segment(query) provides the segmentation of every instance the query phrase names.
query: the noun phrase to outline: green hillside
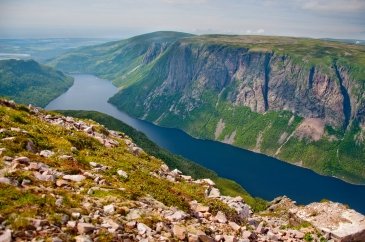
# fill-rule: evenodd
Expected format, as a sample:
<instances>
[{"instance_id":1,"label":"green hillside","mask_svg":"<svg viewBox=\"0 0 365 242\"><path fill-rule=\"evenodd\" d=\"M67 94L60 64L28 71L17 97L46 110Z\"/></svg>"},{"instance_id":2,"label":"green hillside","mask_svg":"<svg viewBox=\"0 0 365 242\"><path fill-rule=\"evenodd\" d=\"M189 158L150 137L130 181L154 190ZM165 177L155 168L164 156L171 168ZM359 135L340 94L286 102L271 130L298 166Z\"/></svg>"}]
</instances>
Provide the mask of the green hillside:
<instances>
[{"instance_id":1,"label":"green hillside","mask_svg":"<svg viewBox=\"0 0 365 242\"><path fill-rule=\"evenodd\" d=\"M209 178L213 180L224 195L235 196L242 196L245 200L253 209L258 211L265 208L265 201L258 198L252 198L240 185L233 181L219 177L215 172L210 170L180 156L172 154L172 153L158 146L146 137L147 136L119 120L105 114L93 111L85 111L59 110L58 112L65 115L85 119L90 119L104 125L109 129L123 132L134 140L135 143L151 155L152 155L164 161L167 165L173 169L176 168L180 170L185 174L189 175L196 179L203 178Z\"/></svg>"},{"instance_id":2,"label":"green hillside","mask_svg":"<svg viewBox=\"0 0 365 242\"><path fill-rule=\"evenodd\" d=\"M0 60L0 96L11 98L19 103L30 104L43 107L58 96L65 92L73 83L73 79L65 75L61 72L53 69L49 67L43 66L32 60L17 60L12 59L8 60Z\"/></svg>"}]
</instances>

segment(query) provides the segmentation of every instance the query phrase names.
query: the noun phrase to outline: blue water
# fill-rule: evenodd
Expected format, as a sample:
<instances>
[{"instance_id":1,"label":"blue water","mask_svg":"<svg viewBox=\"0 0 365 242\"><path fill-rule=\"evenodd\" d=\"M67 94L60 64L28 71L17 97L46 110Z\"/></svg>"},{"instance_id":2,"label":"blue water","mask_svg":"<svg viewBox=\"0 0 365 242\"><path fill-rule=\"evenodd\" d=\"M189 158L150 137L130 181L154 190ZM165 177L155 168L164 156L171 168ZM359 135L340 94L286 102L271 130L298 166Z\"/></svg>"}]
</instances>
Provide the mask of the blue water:
<instances>
[{"instance_id":1,"label":"blue water","mask_svg":"<svg viewBox=\"0 0 365 242\"><path fill-rule=\"evenodd\" d=\"M346 204L365 215L365 186L353 185L332 177L321 176L310 170L295 166L270 157L214 141L196 139L179 130L160 127L148 122L130 117L107 102L108 98L114 95L118 90L109 81L103 80L91 75L74 75L75 83L67 92L51 102L46 108L50 110L65 110L69 109L78 110L94 110L108 114L143 132L152 140L160 146L189 159L217 172L221 176L234 180L240 184L251 194L269 200L281 195L286 195L301 204L307 204L311 202L319 201L324 198Z\"/></svg>"}]
</instances>

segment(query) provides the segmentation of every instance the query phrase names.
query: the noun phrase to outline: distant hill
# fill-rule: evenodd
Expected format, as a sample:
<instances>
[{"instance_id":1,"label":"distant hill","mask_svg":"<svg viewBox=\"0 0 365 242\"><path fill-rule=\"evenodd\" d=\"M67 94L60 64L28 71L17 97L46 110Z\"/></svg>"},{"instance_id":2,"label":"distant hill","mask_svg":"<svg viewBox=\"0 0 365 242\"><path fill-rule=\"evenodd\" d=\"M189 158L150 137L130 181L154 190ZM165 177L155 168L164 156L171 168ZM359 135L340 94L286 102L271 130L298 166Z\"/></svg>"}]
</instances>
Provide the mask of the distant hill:
<instances>
[{"instance_id":1,"label":"distant hill","mask_svg":"<svg viewBox=\"0 0 365 242\"><path fill-rule=\"evenodd\" d=\"M82 47L69 52L54 59L47 63L56 68L68 72L77 72L94 74L106 79L113 80L114 84L121 86L125 86L139 78L139 73L145 71L143 67L145 67L170 47L176 40L187 37L191 37L193 35L179 32L162 31L133 37L125 40L109 42L104 44L87 47Z\"/></svg>"},{"instance_id":2,"label":"distant hill","mask_svg":"<svg viewBox=\"0 0 365 242\"><path fill-rule=\"evenodd\" d=\"M29 104L44 107L52 100L67 90L73 83L73 78L66 76L61 72L39 64L33 60L18 60L10 59L8 60L0 60L0 96L7 97L12 99L20 103Z\"/></svg>"}]
</instances>

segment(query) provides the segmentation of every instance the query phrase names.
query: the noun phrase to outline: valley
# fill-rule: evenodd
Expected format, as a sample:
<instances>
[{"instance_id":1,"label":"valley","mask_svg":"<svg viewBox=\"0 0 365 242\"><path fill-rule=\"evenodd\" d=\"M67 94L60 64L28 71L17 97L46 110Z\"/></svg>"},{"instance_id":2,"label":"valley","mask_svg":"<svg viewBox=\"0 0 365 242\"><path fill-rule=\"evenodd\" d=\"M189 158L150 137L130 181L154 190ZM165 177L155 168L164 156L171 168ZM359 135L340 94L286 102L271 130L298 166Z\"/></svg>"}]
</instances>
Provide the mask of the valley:
<instances>
[{"instance_id":1,"label":"valley","mask_svg":"<svg viewBox=\"0 0 365 242\"><path fill-rule=\"evenodd\" d=\"M288 162L309 168L321 174L338 177L349 182L362 184L365 182L364 107L365 51L364 46L328 41L302 38L259 36L234 36L216 35L196 36L173 32L156 32L106 44L78 49L49 61L51 65L64 71L92 73L103 78L111 79L121 90L109 100L115 106L133 116L147 120L161 126L181 129L195 137L219 141L272 156Z\"/></svg>"},{"instance_id":2,"label":"valley","mask_svg":"<svg viewBox=\"0 0 365 242\"><path fill-rule=\"evenodd\" d=\"M365 186L361 186L349 184L332 177L321 176L307 169L291 165L273 158L213 141L196 139L177 129L164 128L142 120L132 118L107 102L108 98L118 91L111 83L91 75L74 75L75 83L67 92L51 102L45 109L58 110L95 110L109 115L129 125L142 132L155 143L175 154L182 156L216 172L219 176L235 181L254 197L259 197L270 200L282 195L286 195L301 204L305 204L326 199L347 204L358 211L365 213L363 202L365 198ZM78 117L95 119L108 127L114 122L108 118L96 118L100 115L85 115L82 111L64 112L66 114ZM183 161L176 163L168 163L171 167L180 169L185 173L199 178L201 173L208 177L207 173L195 172L196 168L182 166ZM227 190L227 186L219 186L222 191ZM230 190L240 190L232 185ZM113 129L124 126L113 125ZM136 144L141 145L136 139ZM236 192L230 195L237 195Z\"/></svg>"}]
</instances>

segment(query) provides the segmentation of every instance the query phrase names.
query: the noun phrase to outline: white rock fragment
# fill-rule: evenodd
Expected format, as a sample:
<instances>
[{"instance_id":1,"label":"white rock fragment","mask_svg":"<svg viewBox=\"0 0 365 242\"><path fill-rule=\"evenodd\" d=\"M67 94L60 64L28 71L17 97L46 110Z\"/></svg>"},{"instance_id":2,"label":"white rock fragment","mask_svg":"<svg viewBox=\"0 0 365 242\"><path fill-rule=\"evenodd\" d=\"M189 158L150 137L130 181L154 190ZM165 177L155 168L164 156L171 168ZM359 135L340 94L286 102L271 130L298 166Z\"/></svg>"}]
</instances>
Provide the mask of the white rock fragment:
<instances>
[{"instance_id":1,"label":"white rock fragment","mask_svg":"<svg viewBox=\"0 0 365 242\"><path fill-rule=\"evenodd\" d=\"M103 209L105 214L107 215L111 215L115 212L115 208L113 204L110 204L103 207Z\"/></svg>"},{"instance_id":2,"label":"white rock fragment","mask_svg":"<svg viewBox=\"0 0 365 242\"><path fill-rule=\"evenodd\" d=\"M82 175L64 175L63 178L64 180L68 180L76 182L80 182L86 179L86 177Z\"/></svg>"},{"instance_id":3,"label":"white rock fragment","mask_svg":"<svg viewBox=\"0 0 365 242\"><path fill-rule=\"evenodd\" d=\"M40 156L48 158L46 157L50 157L54 155L54 152L49 150L43 150L40 152Z\"/></svg>"},{"instance_id":4,"label":"white rock fragment","mask_svg":"<svg viewBox=\"0 0 365 242\"><path fill-rule=\"evenodd\" d=\"M126 178L128 178L128 174L124 171L122 170L118 170L117 173L119 176Z\"/></svg>"}]
</instances>

